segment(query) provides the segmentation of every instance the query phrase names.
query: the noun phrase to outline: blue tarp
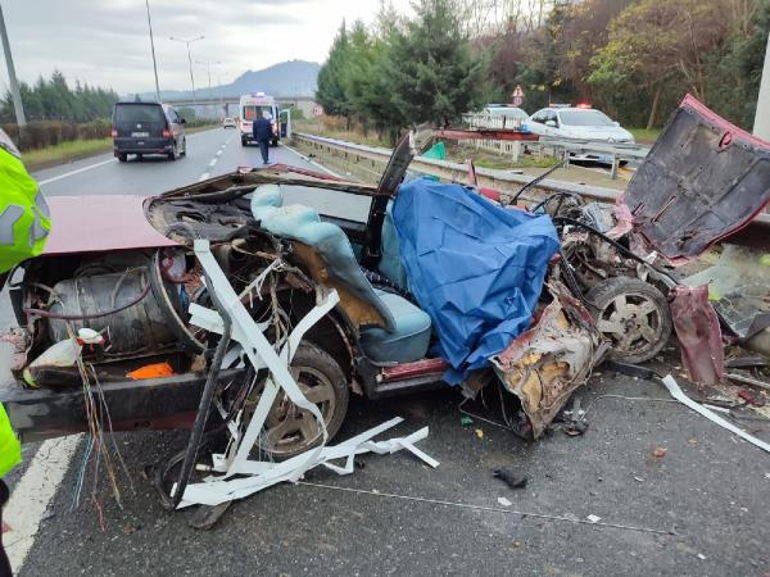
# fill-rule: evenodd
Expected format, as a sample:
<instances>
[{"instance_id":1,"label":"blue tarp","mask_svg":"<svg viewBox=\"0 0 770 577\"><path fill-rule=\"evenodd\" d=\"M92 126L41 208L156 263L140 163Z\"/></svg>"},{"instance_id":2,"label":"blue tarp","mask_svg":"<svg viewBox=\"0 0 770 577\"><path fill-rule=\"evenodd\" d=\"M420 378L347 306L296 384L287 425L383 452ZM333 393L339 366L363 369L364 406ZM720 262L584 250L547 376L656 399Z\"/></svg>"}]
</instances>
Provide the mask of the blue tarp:
<instances>
[{"instance_id":1,"label":"blue tarp","mask_svg":"<svg viewBox=\"0 0 770 577\"><path fill-rule=\"evenodd\" d=\"M410 288L420 305L430 316L439 339L437 352L453 367L444 378L455 385L471 370L486 366L489 357L503 350L527 328L542 289L549 261L559 248L558 236L549 217L500 207L461 185L438 184L427 179L418 179L401 186L393 208L393 217L398 235L401 259L407 273Z\"/></svg>"}]
</instances>

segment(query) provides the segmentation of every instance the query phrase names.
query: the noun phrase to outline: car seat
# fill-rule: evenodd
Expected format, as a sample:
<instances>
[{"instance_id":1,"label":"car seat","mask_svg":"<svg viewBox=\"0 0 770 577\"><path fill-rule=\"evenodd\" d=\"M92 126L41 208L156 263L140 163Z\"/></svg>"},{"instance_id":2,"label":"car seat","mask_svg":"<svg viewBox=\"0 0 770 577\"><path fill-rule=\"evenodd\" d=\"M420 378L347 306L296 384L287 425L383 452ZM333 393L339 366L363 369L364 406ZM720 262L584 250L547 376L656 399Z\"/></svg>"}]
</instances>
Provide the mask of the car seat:
<instances>
[{"instance_id":1,"label":"car seat","mask_svg":"<svg viewBox=\"0 0 770 577\"><path fill-rule=\"evenodd\" d=\"M431 332L431 321L429 315L402 296L373 288L359 266L348 238L340 227L328 222L322 222L318 213L312 208L301 205L283 206L283 193L280 185L269 184L257 187L252 194L251 211L260 228L276 236L297 241L313 249L323 261L325 274L346 289L354 297L368 304L379 314L382 322L360 325L360 346L370 360L379 363L401 363L414 361L425 357L429 344Z\"/></svg>"}]
</instances>

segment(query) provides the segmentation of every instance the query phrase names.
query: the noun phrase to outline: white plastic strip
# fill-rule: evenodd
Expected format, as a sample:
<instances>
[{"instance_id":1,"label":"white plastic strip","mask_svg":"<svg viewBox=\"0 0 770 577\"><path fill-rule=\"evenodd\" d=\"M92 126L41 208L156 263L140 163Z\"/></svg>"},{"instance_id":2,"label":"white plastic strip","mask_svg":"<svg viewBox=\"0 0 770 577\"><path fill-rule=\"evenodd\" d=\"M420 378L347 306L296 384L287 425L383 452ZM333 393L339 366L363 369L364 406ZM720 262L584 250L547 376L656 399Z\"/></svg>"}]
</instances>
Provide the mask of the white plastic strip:
<instances>
[{"instance_id":1,"label":"white plastic strip","mask_svg":"<svg viewBox=\"0 0 770 577\"><path fill-rule=\"evenodd\" d=\"M663 383L669 391L673 398L720 426L765 451L770 453L770 444L763 441L747 433L700 404L694 401L685 394L678 385L675 379L669 374L662 379Z\"/></svg>"},{"instance_id":2,"label":"white plastic strip","mask_svg":"<svg viewBox=\"0 0 770 577\"><path fill-rule=\"evenodd\" d=\"M338 474L345 475L353 472L355 455L370 452L385 454L406 449L432 467L438 466L438 462L415 447L414 443L428 437L427 427L406 437L380 442L371 441L375 436L400 423L403 419L395 418L333 447L325 447L328 436L323 418L317 406L306 399L289 370L290 364L304 334L339 302L338 292L332 291L327 294L319 292L319 303L297 323L280 352L276 352L263 333L265 327L260 327L251 317L209 250L209 241L195 240L195 252L210 281L209 289L216 295L232 322L232 338L242 346L243 351L255 367L266 366L270 372L254 413L242 438L237 433L232 436L233 443L227 455L216 455L213 460L215 469L220 472L226 465L226 475L207 477L203 482L187 485L180 508L196 504L213 506L244 497L281 482L297 482L309 468L324 465ZM280 463L249 460L249 453L262 432L267 416L281 388L296 406L309 411L318 421L324 438L319 446ZM215 330L222 327L221 321L208 311L195 308L194 316L198 322ZM344 466L335 465L331 461L345 458Z\"/></svg>"}]
</instances>

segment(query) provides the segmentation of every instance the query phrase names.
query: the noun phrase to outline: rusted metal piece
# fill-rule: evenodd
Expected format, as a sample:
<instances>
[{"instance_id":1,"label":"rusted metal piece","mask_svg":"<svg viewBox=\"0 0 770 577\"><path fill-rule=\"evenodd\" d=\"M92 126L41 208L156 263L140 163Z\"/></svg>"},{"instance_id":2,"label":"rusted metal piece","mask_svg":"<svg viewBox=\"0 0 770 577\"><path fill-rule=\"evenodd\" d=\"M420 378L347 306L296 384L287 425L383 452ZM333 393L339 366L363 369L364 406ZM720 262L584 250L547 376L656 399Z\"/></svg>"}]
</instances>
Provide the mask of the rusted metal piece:
<instances>
[{"instance_id":1,"label":"rusted metal piece","mask_svg":"<svg viewBox=\"0 0 770 577\"><path fill-rule=\"evenodd\" d=\"M770 144L755 137L724 120L689 94L667 123L665 130L631 180L622 199L634 216L634 231L645 239L646 243L676 266L691 261L716 243L742 229L763 212L770 202Z\"/></svg>"},{"instance_id":2,"label":"rusted metal piece","mask_svg":"<svg viewBox=\"0 0 770 577\"><path fill-rule=\"evenodd\" d=\"M452 140L489 140L533 142L539 140L539 136L530 132L526 132L507 130L479 129L480 130L467 130L448 129L444 130L436 130L435 135L439 138L444 138Z\"/></svg>"},{"instance_id":3,"label":"rusted metal piece","mask_svg":"<svg viewBox=\"0 0 770 577\"><path fill-rule=\"evenodd\" d=\"M671 301L670 305L674 326L680 345L683 363L689 377L693 382L710 385L718 384L725 376L724 355L719 320L714 309L708 300L708 285L695 287L679 286L673 288L670 293Z\"/></svg>"},{"instance_id":4,"label":"rusted metal piece","mask_svg":"<svg viewBox=\"0 0 770 577\"><path fill-rule=\"evenodd\" d=\"M570 296L563 285L555 285L549 288L554 299L543 311L539 319L533 327L513 341L507 349L491 359L499 378L507 390L519 398L522 408L528 419L529 433L535 439L541 436L574 391L586 382L594 368L603 358L608 346L597 330L589 313L578 300Z\"/></svg>"},{"instance_id":5,"label":"rusted metal piece","mask_svg":"<svg viewBox=\"0 0 770 577\"><path fill-rule=\"evenodd\" d=\"M448 367L447 363L441 358L433 358L431 359L423 359L418 361L396 365L396 366L387 368L382 371L382 381L387 382L407 379L431 374L435 375L438 381Z\"/></svg>"}]
</instances>

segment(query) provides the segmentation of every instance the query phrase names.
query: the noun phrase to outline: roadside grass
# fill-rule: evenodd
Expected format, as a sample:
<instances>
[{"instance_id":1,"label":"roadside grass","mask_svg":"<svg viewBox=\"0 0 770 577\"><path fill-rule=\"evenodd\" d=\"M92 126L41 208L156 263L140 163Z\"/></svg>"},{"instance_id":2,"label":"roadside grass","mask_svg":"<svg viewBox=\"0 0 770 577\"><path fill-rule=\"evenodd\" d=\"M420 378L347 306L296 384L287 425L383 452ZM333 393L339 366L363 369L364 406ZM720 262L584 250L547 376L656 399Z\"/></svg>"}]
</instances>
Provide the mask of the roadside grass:
<instances>
[{"instance_id":1,"label":"roadside grass","mask_svg":"<svg viewBox=\"0 0 770 577\"><path fill-rule=\"evenodd\" d=\"M637 143L644 144L653 144L658 138L663 129L659 128L647 129L639 128L629 128L628 130L632 133Z\"/></svg>"},{"instance_id":2,"label":"roadside grass","mask_svg":"<svg viewBox=\"0 0 770 577\"><path fill-rule=\"evenodd\" d=\"M347 131L340 129L327 127L323 123L303 120L293 122L293 129L298 132L303 132L309 134L342 140L358 144L391 148L391 143L386 139L379 138L378 134L374 131L369 131L365 136L362 131L356 130Z\"/></svg>"},{"instance_id":3,"label":"roadside grass","mask_svg":"<svg viewBox=\"0 0 770 577\"><path fill-rule=\"evenodd\" d=\"M112 138L107 138L97 139L80 140L65 142L44 148L22 152L22 159L28 171L32 172L60 164L74 161L107 152L112 150ZM192 134L213 128L219 124L211 124L209 125L199 126L186 130L186 134Z\"/></svg>"},{"instance_id":4,"label":"roadside grass","mask_svg":"<svg viewBox=\"0 0 770 577\"><path fill-rule=\"evenodd\" d=\"M101 138L103 139L81 140L65 142L40 149L28 151L22 153L22 159L28 171L32 172L56 164L71 161L83 158L108 151L112 149L112 138Z\"/></svg>"}]
</instances>

